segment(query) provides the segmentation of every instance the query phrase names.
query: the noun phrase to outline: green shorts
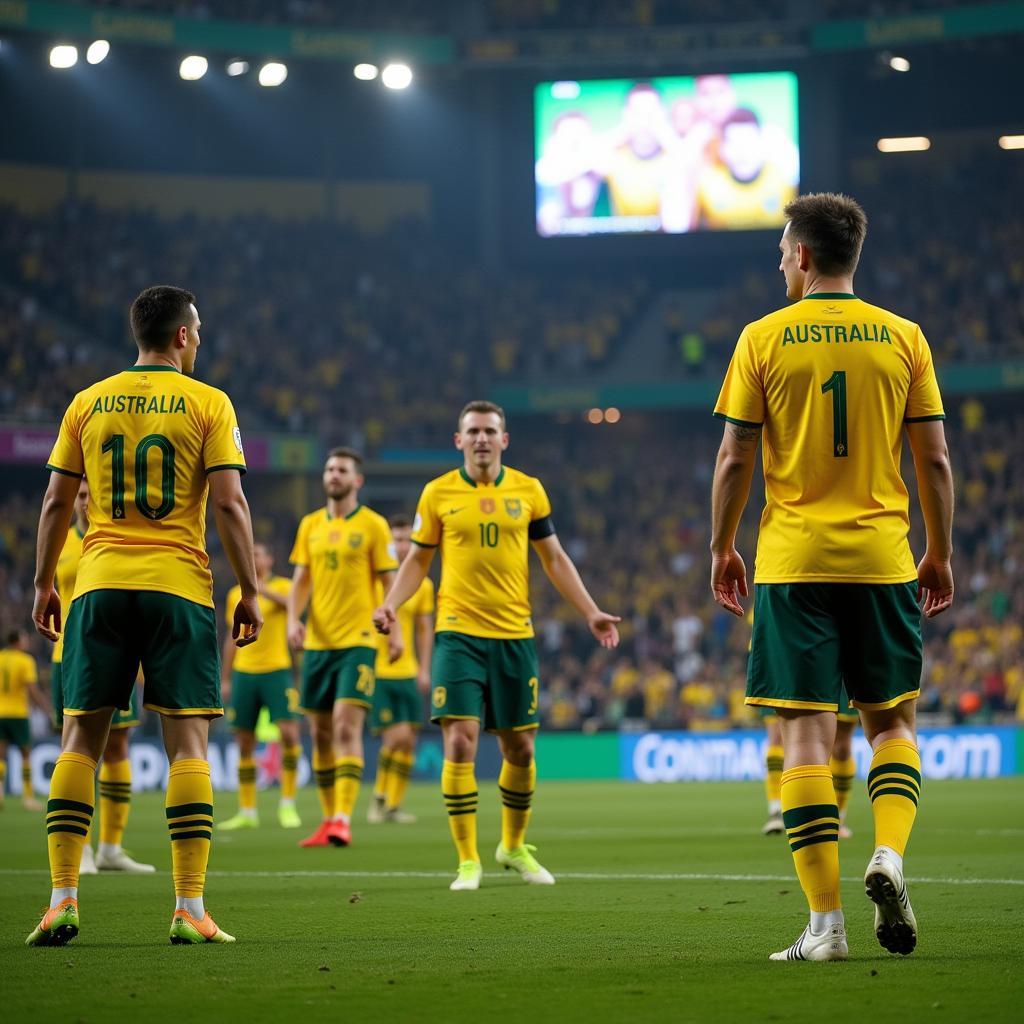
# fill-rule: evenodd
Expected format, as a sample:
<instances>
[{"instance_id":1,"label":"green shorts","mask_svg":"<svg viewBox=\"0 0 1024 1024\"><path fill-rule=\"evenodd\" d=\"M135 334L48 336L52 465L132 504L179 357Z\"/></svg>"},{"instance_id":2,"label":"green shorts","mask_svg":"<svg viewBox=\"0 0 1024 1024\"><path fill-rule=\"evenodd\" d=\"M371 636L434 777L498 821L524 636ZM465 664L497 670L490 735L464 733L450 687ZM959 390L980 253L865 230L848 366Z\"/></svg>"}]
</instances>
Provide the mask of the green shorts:
<instances>
[{"instance_id":1,"label":"green shorts","mask_svg":"<svg viewBox=\"0 0 1024 1024\"><path fill-rule=\"evenodd\" d=\"M394 725L401 724L408 724L418 728L422 719L422 702L415 678L391 679L377 676L371 722L371 730L377 734Z\"/></svg>"},{"instance_id":2,"label":"green shorts","mask_svg":"<svg viewBox=\"0 0 1024 1024\"><path fill-rule=\"evenodd\" d=\"M922 644L916 582L902 584L812 583L755 585L753 643L747 678L747 704L848 713L849 707L880 711L919 696L922 665Z\"/></svg>"},{"instance_id":3,"label":"green shorts","mask_svg":"<svg viewBox=\"0 0 1024 1024\"><path fill-rule=\"evenodd\" d=\"M534 639L502 639L480 638L448 631L437 633L432 664L432 676L435 681L431 698L431 720L454 719L476 719L489 731L536 729L539 724L539 669Z\"/></svg>"},{"instance_id":4,"label":"green shorts","mask_svg":"<svg viewBox=\"0 0 1024 1024\"><path fill-rule=\"evenodd\" d=\"M330 712L337 701L358 705L370 710L374 706L376 647L355 646L336 650L306 650L303 655L301 675L302 684L301 708L309 712Z\"/></svg>"},{"instance_id":5,"label":"green shorts","mask_svg":"<svg viewBox=\"0 0 1024 1024\"><path fill-rule=\"evenodd\" d=\"M140 664L145 678L144 706L165 715L217 717L223 713L220 695L220 660L214 609L162 592L106 589L89 592L73 600L67 618L61 676L64 714L77 715L111 706L129 713Z\"/></svg>"},{"instance_id":6,"label":"green shorts","mask_svg":"<svg viewBox=\"0 0 1024 1024\"><path fill-rule=\"evenodd\" d=\"M0 741L20 747L27 747L31 740L29 718L0 718Z\"/></svg>"},{"instance_id":7,"label":"green shorts","mask_svg":"<svg viewBox=\"0 0 1024 1024\"><path fill-rule=\"evenodd\" d=\"M298 693L290 670L284 669L262 673L248 673L235 670L232 674L230 706L228 710L228 720L233 728L250 731L255 731L261 708L266 707L271 721L275 722L301 717Z\"/></svg>"},{"instance_id":8,"label":"green shorts","mask_svg":"<svg viewBox=\"0 0 1024 1024\"><path fill-rule=\"evenodd\" d=\"M62 662L54 662L51 666L51 693L53 712L53 727L57 732L61 732L63 727L63 698L62 675ZM125 729L138 726L140 722L138 695L138 689L134 688L131 695L129 710L116 709L111 722L110 729Z\"/></svg>"}]
</instances>

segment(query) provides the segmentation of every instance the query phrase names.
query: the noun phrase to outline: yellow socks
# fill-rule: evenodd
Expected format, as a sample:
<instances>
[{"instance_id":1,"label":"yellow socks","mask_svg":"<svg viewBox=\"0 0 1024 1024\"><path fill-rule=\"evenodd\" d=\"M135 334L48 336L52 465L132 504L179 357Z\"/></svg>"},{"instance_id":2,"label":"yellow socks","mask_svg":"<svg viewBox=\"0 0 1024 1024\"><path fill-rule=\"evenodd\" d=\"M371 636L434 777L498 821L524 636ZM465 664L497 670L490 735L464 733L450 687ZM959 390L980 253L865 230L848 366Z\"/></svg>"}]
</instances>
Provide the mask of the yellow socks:
<instances>
[{"instance_id":1,"label":"yellow socks","mask_svg":"<svg viewBox=\"0 0 1024 1024\"><path fill-rule=\"evenodd\" d=\"M414 763L414 754L396 750L391 756L391 765L385 797L385 802L387 809L392 810L401 806L407 790Z\"/></svg>"},{"instance_id":2,"label":"yellow socks","mask_svg":"<svg viewBox=\"0 0 1024 1024\"><path fill-rule=\"evenodd\" d=\"M257 806L257 767L254 759L244 758L239 760L238 769L238 784L239 806L242 811L255 811Z\"/></svg>"},{"instance_id":3,"label":"yellow socks","mask_svg":"<svg viewBox=\"0 0 1024 1024\"><path fill-rule=\"evenodd\" d=\"M841 819L845 819L845 813L856 774L856 762L854 758L839 759L833 756L828 764L832 775L838 810Z\"/></svg>"},{"instance_id":4,"label":"yellow socks","mask_svg":"<svg viewBox=\"0 0 1024 1024\"><path fill-rule=\"evenodd\" d=\"M213 814L213 795L208 762L198 759L184 759L171 763L166 795L165 810L171 840L172 872L176 898L202 898L212 836Z\"/></svg>"},{"instance_id":5,"label":"yellow socks","mask_svg":"<svg viewBox=\"0 0 1024 1024\"><path fill-rule=\"evenodd\" d=\"M111 763L104 760L99 768L100 817L100 840L102 844L121 847L131 804L131 761L126 759Z\"/></svg>"},{"instance_id":6,"label":"yellow socks","mask_svg":"<svg viewBox=\"0 0 1024 1024\"><path fill-rule=\"evenodd\" d=\"M23 757L21 770L23 787L22 792L22 800L29 800L33 798L32 771L30 761L28 757ZM3 779L0 776L0 787L3 783ZM3 770L6 772L6 763Z\"/></svg>"},{"instance_id":7,"label":"yellow socks","mask_svg":"<svg viewBox=\"0 0 1024 1024\"><path fill-rule=\"evenodd\" d=\"M382 746L379 753L374 789L374 796L385 801L389 787L393 761L393 754L391 750Z\"/></svg>"},{"instance_id":8,"label":"yellow socks","mask_svg":"<svg viewBox=\"0 0 1024 1024\"><path fill-rule=\"evenodd\" d=\"M881 742L874 752L868 777L868 788L875 824L875 846L889 846L902 857L916 816L921 787L920 756L915 744L909 740L894 739Z\"/></svg>"},{"instance_id":9,"label":"yellow socks","mask_svg":"<svg viewBox=\"0 0 1024 1024\"><path fill-rule=\"evenodd\" d=\"M769 745L766 751L766 764L765 791L770 813L778 813L781 803L781 789L784 764L784 751L782 747Z\"/></svg>"},{"instance_id":10,"label":"yellow socks","mask_svg":"<svg viewBox=\"0 0 1024 1024\"><path fill-rule=\"evenodd\" d=\"M448 815L450 829L458 854L459 861L480 861L477 845L477 819L478 791L473 762L457 763L445 759L443 763L441 785Z\"/></svg>"},{"instance_id":11,"label":"yellow socks","mask_svg":"<svg viewBox=\"0 0 1024 1024\"><path fill-rule=\"evenodd\" d=\"M360 757L342 756L337 759L336 764L335 789L335 815L344 815L346 819L350 819L358 796L365 761Z\"/></svg>"},{"instance_id":12,"label":"yellow socks","mask_svg":"<svg viewBox=\"0 0 1024 1024\"><path fill-rule=\"evenodd\" d=\"M324 821L332 819L335 812L335 780L336 770L333 752L324 756L314 747L313 754L313 770Z\"/></svg>"},{"instance_id":13,"label":"yellow socks","mask_svg":"<svg viewBox=\"0 0 1024 1024\"><path fill-rule=\"evenodd\" d=\"M824 764L787 769L782 775L781 796L784 821L798 877L812 912L826 912L841 909L838 842L839 818L831 772Z\"/></svg>"},{"instance_id":14,"label":"yellow socks","mask_svg":"<svg viewBox=\"0 0 1024 1024\"><path fill-rule=\"evenodd\" d=\"M294 801L296 795L298 767L301 751L301 746L284 746L282 752L282 761L280 781L280 798L284 801Z\"/></svg>"},{"instance_id":15,"label":"yellow socks","mask_svg":"<svg viewBox=\"0 0 1024 1024\"><path fill-rule=\"evenodd\" d=\"M64 753L59 756L51 779L46 819L48 852L53 889L77 889L82 849L88 835L94 809L95 776L97 765L90 757L76 753Z\"/></svg>"},{"instance_id":16,"label":"yellow socks","mask_svg":"<svg viewBox=\"0 0 1024 1024\"><path fill-rule=\"evenodd\" d=\"M499 777L499 787L502 803L502 846L509 851L523 845L527 826L529 820L536 777L536 769L534 761L527 767L516 766L504 759Z\"/></svg>"}]
</instances>

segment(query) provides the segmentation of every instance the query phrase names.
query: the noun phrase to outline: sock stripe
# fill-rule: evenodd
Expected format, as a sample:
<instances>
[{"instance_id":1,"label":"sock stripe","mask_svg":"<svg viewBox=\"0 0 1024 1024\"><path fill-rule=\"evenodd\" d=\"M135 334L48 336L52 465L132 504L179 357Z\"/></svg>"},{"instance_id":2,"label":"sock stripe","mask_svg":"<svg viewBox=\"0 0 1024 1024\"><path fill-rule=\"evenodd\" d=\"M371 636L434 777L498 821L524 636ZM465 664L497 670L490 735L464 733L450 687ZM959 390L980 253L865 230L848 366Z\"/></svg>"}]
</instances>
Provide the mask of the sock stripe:
<instances>
[{"instance_id":1,"label":"sock stripe","mask_svg":"<svg viewBox=\"0 0 1024 1024\"><path fill-rule=\"evenodd\" d=\"M869 792L883 785L895 785L904 787L918 793L920 792L920 785L906 777L895 775L885 775L877 778L868 784L868 788Z\"/></svg>"},{"instance_id":2,"label":"sock stripe","mask_svg":"<svg viewBox=\"0 0 1024 1024\"><path fill-rule=\"evenodd\" d=\"M922 780L921 772L909 765L893 762L876 765L869 771L867 782L869 786L881 775L892 773L910 776L920 787Z\"/></svg>"},{"instance_id":3,"label":"sock stripe","mask_svg":"<svg viewBox=\"0 0 1024 1024\"><path fill-rule=\"evenodd\" d=\"M825 821L794 830L788 831L788 837L791 841L827 831L834 831L838 834L839 826L839 822L837 818L829 821Z\"/></svg>"},{"instance_id":4,"label":"sock stripe","mask_svg":"<svg viewBox=\"0 0 1024 1024\"><path fill-rule=\"evenodd\" d=\"M791 851L794 852L805 847L828 842L834 842L838 844L838 828L835 833L826 834L814 836L791 843Z\"/></svg>"},{"instance_id":5,"label":"sock stripe","mask_svg":"<svg viewBox=\"0 0 1024 1024\"><path fill-rule=\"evenodd\" d=\"M106 793L101 789L100 793L101 799L120 804L131 804L131 797Z\"/></svg>"},{"instance_id":6,"label":"sock stripe","mask_svg":"<svg viewBox=\"0 0 1024 1024\"><path fill-rule=\"evenodd\" d=\"M457 810L449 809L447 813L451 817L477 813L477 807L474 805L473 807L461 810Z\"/></svg>"},{"instance_id":7,"label":"sock stripe","mask_svg":"<svg viewBox=\"0 0 1024 1024\"><path fill-rule=\"evenodd\" d=\"M47 834L60 832L76 834L84 837L89 835L89 829L65 823L66 824L58 824L48 825L47 830Z\"/></svg>"},{"instance_id":8,"label":"sock stripe","mask_svg":"<svg viewBox=\"0 0 1024 1024\"><path fill-rule=\"evenodd\" d=\"M917 806L919 802L918 796L912 792L897 788L886 788L876 790L869 795L873 803L878 797L886 795L900 796L907 799Z\"/></svg>"},{"instance_id":9,"label":"sock stripe","mask_svg":"<svg viewBox=\"0 0 1024 1024\"><path fill-rule=\"evenodd\" d=\"M49 799L47 803L47 813L61 810L78 812L92 817L94 809L93 805L71 800L61 799Z\"/></svg>"},{"instance_id":10,"label":"sock stripe","mask_svg":"<svg viewBox=\"0 0 1024 1024\"><path fill-rule=\"evenodd\" d=\"M213 808L212 804L200 803L189 803L165 808L165 814L167 819L182 817L198 814L210 816L212 819L213 813Z\"/></svg>"},{"instance_id":11,"label":"sock stripe","mask_svg":"<svg viewBox=\"0 0 1024 1024\"><path fill-rule=\"evenodd\" d=\"M204 839L212 842L212 830L208 831L204 830L197 830L186 832L175 832L170 835L171 841L194 839Z\"/></svg>"},{"instance_id":12,"label":"sock stripe","mask_svg":"<svg viewBox=\"0 0 1024 1024\"><path fill-rule=\"evenodd\" d=\"M444 800L452 800L470 798L470 797L474 798L478 797L478 791L474 790L474 791L462 794L458 794L442 793Z\"/></svg>"},{"instance_id":13,"label":"sock stripe","mask_svg":"<svg viewBox=\"0 0 1024 1024\"><path fill-rule=\"evenodd\" d=\"M792 808L783 812L784 825L788 830L809 824L819 819L838 819L838 806L834 804L815 804Z\"/></svg>"}]
</instances>

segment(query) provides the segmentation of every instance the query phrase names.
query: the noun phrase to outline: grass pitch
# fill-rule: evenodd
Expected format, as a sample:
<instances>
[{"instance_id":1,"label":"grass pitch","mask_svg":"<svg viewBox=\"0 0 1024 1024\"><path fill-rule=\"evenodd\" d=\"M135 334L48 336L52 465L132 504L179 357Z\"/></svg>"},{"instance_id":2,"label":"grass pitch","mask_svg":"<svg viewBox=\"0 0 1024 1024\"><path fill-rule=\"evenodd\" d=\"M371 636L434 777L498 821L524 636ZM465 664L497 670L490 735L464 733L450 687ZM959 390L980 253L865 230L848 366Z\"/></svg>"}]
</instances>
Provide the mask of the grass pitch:
<instances>
[{"instance_id":1,"label":"grass pitch","mask_svg":"<svg viewBox=\"0 0 1024 1024\"><path fill-rule=\"evenodd\" d=\"M449 893L455 860L437 787L413 785L407 806L421 816L417 826L365 826L365 785L351 849L298 850L297 834L276 827L276 792L260 794L263 825L258 831L215 836L206 902L222 927L239 937L232 947L171 947L166 937L173 905L162 794L135 796L126 844L137 858L158 864L156 876L87 876L81 886L82 933L64 949L27 949L23 944L49 894L42 818L25 813L11 798L0 816L0 1002L7 1022L240 1021L524 1021L829 1021L1000 1021L1020 1018L1024 924L1024 779L928 783L908 857L908 883L922 932L917 953L904 960L879 949L861 879L872 845L870 810L862 787L854 795L850 818L856 837L840 845L851 961L841 964L768 963L767 954L791 943L807 915L784 837L762 837L763 791L754 784L540 783L530 837L559 882L554 888L534 888L492 867L500 814L493 783L481 785L480 837L487 875L478 893ZM302 792L299 807L311 829L317 819L315 795ZM221 819L235 810L233 794L216 798Z\"/></svg>"}]
</instances>

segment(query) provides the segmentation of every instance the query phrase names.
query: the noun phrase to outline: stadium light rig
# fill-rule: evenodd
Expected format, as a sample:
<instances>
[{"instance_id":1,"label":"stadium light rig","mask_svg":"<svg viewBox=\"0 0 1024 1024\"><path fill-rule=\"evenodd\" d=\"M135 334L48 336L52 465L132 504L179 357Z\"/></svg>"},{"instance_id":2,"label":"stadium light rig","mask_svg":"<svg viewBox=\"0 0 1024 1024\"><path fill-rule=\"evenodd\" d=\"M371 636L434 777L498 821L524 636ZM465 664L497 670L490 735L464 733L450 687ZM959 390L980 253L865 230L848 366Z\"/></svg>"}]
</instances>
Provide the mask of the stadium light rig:
<instances>
[{"instance_id":1,"label":"stadium light rig","mask_svg":"<svg viewBox=\"0 0 1024 1024\"><path fill-rule=\"evenodd\" d=\"M894 153L926 151L932 146L929 138L921 136L914 137L904 137L882 138L878 140L877 145L878 150L883 153Z\"/></svg>"},{"instance_id":2,"label":"stadium light rig","mask_svg":"<svg viewBox=\"0 0 1024 1024\"><path fill-rule=\"evenodd\" d=\"M89 65L97 65L104 61L109 54L110 50L110 43L102 38L91 43L86 52L86 60Z\"/></svg>"},{"instance_id":3,"label":"stadium light rig","mask_svg":"<svg viewBox=\"0 0 1024 1024\"><path fill-rule=\"evenodd\" d=\"M910 61L906 58L901 56L892 56L889 61L889 65L892 70L897 72L904 73L909 72L911 68Z\"/></svg>"},{"instance_id":4,"label":"stadium light rig","mask_svg":"<svg viewBox=\"0 0 1024 1024\"><path fill-rule=\"evenodd\" d=\"M78 61L78 50L76 46L68 44L59 44L52 47L49 53L49 63L52 68L57 69L68 69L74 67Z\"/></svg>"},{"instance_id":5,"label":"stadium light rig","mask_svg":"<svg viewBox=\"0 0 1024 1024\"><path fill-rule=\"evenodd\" d=\"M231 77L237 77L246 74L250 69L250 65L248 61L236 59L228 62L225 67L226 74Z\"/></svg>"},{"instance_id":6,"label":"stadium light rig","mask_svg":"<svg viewBox=\"0 0 1024 1024\"><path fill-rule=\"evenodd\" d=\"M186 81L196 81L202 79L208 71L208 59L199 55L189 55L182 59L179 68L179 74L181 78Z\"/></svg>"},{"instance_id":7,"label":"stadium light rig","mask_svg":"<svg viewBox=\"0 0 1024 1024\"><path fill-rule=\"evenodd\" d=\"M369 63L359 63L354 67L353 72L355 78L362 81L371 81L376 79L379 74L379 70L376 65Z\"/></svg>"},{"instance_id":8,"label":"stadium light rig","mask_svg":"<svg viewBox=\"0 0 1024 1024\"><path fill-rule=\"evenodd\" d=\"M260 85L267 88L280 86L286 80L288 72L286 65L279 62L267 62L259 69L258 80Z\"/></svg>"},{"instance_id":9,"label":"stadium light rig","mask_svg":"<svg viewBox=\"0 0 1024 1024\"><path fill-rule=\"evenodd\" d=\"M400 63L386 65L381 74L381 81L384 86L393 90L404 90L410 85L413 79L413 72L408 65Z\"/></svg>"},{"instance_id":10,"label":"stadium light rig","mask_svg":"<svg viewBox=\"0 0 1024 1024\"><path fill-rule=\"evenodd\" d=\"M1004 150L1020 150L1024 149L1024 135L1004 135L999 137L998 142L999 146Z\"/></svg>"}]
</instances>

